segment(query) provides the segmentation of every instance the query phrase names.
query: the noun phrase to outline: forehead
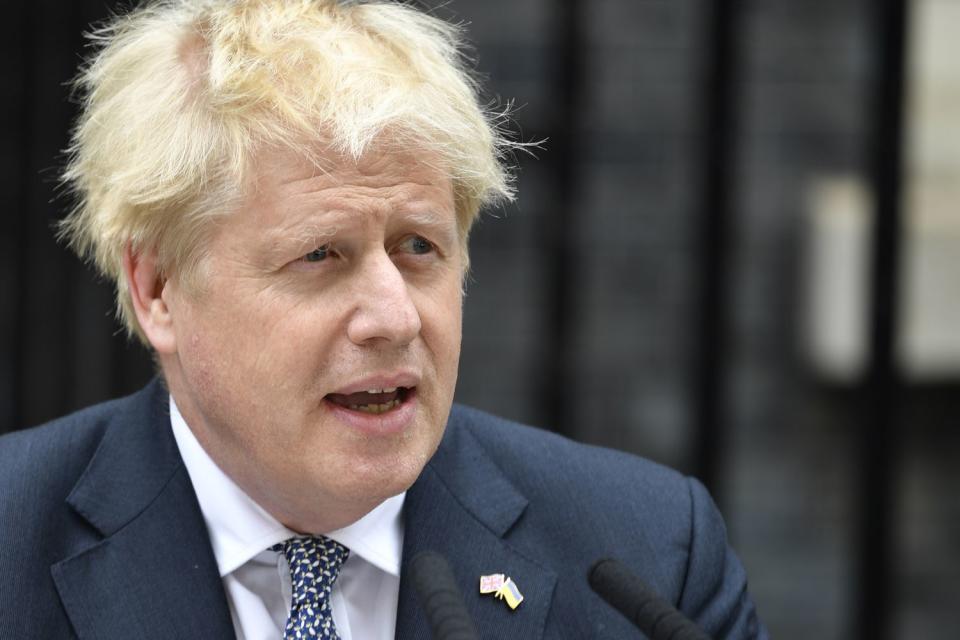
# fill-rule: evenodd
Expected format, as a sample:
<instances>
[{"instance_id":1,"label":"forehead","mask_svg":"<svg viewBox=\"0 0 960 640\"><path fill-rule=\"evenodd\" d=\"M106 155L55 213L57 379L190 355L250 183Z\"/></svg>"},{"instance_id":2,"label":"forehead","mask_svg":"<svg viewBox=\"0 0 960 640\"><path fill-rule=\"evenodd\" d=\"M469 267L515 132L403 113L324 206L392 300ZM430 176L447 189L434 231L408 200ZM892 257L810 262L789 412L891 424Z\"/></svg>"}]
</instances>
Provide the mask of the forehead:
<instances>
[{"instance_id":1,"label":"forehead","mask_svg":"<svg viewBox=\"0 0 960 640\"><path fill-rule=\"evenodd\" d=\"M365 195L391 200L414 199L430 199L436 205L453 206L452 180L441 170L430 155L409 151L371 151L356 159L332 151L310 156L293 150L270 148L257 153L252 166L251 180L247 190L248 199L252 201L313 196L331 198L361 197Z\"/></svg>"}]
</instances>

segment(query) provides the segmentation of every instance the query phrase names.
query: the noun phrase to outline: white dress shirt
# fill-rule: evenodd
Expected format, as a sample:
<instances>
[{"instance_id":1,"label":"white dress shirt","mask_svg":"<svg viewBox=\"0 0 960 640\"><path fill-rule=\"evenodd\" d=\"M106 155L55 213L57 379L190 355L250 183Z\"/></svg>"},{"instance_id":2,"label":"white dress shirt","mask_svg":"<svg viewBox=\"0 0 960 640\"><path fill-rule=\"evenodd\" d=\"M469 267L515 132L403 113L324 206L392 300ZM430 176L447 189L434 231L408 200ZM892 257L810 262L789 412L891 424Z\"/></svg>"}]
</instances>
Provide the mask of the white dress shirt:
<instances>
[{"instance_id":1,"label":"white dress shirt","mask_svg":"<svg viewBox=\"0 0 960 640\"><path fill-rule=\"evenodd\" d=\"M173 433L198 498L225 590L238 640L277 640L282 638L291 600L291 582L288 564L283 554L268 550L271 546L298 534L285 527L256 503L229 478L205 452L184 420L171 395L170 411ZM351 550L332 591L331 602L334 621L342 640L393 640L395 632L403 535L401 515L405 493L386 500L353 525L325 534Z\"/></svg>"}]
</instances>

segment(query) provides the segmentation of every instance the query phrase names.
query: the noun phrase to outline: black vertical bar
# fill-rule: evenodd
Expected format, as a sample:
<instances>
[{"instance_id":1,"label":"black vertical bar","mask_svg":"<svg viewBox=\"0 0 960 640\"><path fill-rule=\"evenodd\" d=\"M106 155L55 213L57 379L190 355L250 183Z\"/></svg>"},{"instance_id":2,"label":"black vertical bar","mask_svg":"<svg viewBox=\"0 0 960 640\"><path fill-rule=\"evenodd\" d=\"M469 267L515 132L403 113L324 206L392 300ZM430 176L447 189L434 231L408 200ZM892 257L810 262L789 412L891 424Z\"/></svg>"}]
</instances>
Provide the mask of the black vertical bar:
<instances>
[{"instance_id":1,"label":"black vertical bar","mask_svg":"<svg viewBox=\"0 0 960 640\"><path fill-rule=\"evenodd\" d=\"M17 118L15 144L20 157L19 170L14 178L17 182L16 191L16 206L10 217L13 237L13 256L16 284L11 305L14 318L12 322L13 356L11 387L12 423L4 426L11 430L27 427L24 413L25 387L23 376L26 361L29 356L25 348L24 332L29 329L26 322L28 291L30 274L27 268L28 221L31 216L36 214L31 205L30 186L34 179L31 173L35 168L32 134L35 130L37 108L36 75L37 8L34 3L21 3L22 12L19 37L10 38L21 48L11 60L19 58L22 77L19 111Z\"/></svg>"},{"instance_id":2,"label":"black vertical bar","mask_svg":"<svg viewBox=\"0 0 960 640\"><path fill-rule=\"evenodd\" d=\"M720 464L724 437L724 363L727 347L728 323L729 237L734 223L733 206L737 159L735 117L736 87L735 32L738 4L735 0L713 0L710 18L705 72L705 104L702 202L700 208L702 223L698 240L699 271L698 310L696 317L695 388L695 418L694 473L716 496L719 491Z\"/></svg>"},{"instance_id":3,"label":"black vertical bar","mask_svg":"<svg viewBox=\"0 0 960 640\"><path fill-rule=\"evenodd\" d=\"M573 435L572 413L570 403L575 394L569 392L573 385L572 346L577 319L575 302L569 293L577 291L577 261L571 259L571 235L576 226L575 211L579 178L577 165L579 154L583 72L585 53L585 40L581 0L557 0L555 18L557 61L554 76L554 91L557 97L558 110L554 130L557 134L550 141L556 176L555 208L548 223L543 225L549 266L547 288L550 305L546 339L547 353L546 373L540 386L540 406L547 423L558 433Z\"/></svg>"},{"instance_id":4,"label":"black vertical bar","mask_svg":"<svg viewBox=\"0 0 960 640\"><path fill-rule=\"evenodd\" d=\"M859 501L861 509L857 539L859 570L859 597L856 625L858 638L879 640L890 637L892 568L893 562L894 488L897 467L896 434L902 384L896 362L897 315L899 303L899 268L900 260L902 161L904 134L905 75L908 15L906 0L880 0L876 3L877 13L875 86L872 139L869 158L875 206L872 246L872 270L869 337L870 355L865 379L863 412L859 427L860 479Z\"/></svg>"}]
</instances>

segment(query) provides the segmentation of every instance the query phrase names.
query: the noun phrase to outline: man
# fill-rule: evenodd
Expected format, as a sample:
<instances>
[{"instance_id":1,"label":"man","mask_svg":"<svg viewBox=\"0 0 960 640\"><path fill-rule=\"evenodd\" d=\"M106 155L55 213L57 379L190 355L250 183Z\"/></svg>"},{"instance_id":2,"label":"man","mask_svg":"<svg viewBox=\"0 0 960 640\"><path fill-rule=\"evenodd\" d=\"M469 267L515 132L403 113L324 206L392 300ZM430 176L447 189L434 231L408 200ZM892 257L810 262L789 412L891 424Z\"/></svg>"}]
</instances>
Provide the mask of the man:
<instances>
[{"instance_id":1,"label":"man","mask_svg":"<svg viewBox=\"0 0 960 640\"><path fill-rule=\"evenodd\" d=\"M451 404L457 375L467 234L480 206L512 195L501 157L509 145L482 109L460 57L457 29L402 4L337 4L331 0L173 0L140 7L97 32L100 47L79 78L85 101L65 174L80 200L63 229L71 244L117 284L119 317L154 352L162 377L139 393L0 440L0 570L0 635L5 637L156 638L429 638L425 615L410 590L409 561L424 549L437 550L448 559L472 617L484 638L638 638L630 623L589 590L585 573L595 559L613 555L716 637L763 637L740 564L726 545L722 522L700 484L633 457L580 445ZM481 575L507 588L500 599L478 591Z\"/></svg>"}]
</instances>

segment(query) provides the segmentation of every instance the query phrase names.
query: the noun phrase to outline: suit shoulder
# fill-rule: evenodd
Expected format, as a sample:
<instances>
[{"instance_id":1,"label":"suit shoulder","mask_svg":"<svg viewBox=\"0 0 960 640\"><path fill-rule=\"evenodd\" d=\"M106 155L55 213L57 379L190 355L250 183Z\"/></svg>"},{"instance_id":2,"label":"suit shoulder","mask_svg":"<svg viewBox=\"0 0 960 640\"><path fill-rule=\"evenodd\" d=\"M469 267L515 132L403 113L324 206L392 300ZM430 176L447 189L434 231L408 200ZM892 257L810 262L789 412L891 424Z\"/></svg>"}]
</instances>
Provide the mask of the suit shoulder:
<instances>
[{"instance_id":1,"label":"suit shoulder","mask_svg":"<svg viewBox=\"0 0 960 640\"><path fill-rule=\"evenodd\" d=\"M457 405L453 415L509 478L519 486L550 487L571 496L589 497L594 496L635 500L647 506L672 511L685 517L690 511L690 485L688 479L679 472L647 459L629 453L577 442L545 430L517 423L474 409Z\"/></svg>"},{"instance_id":2,"label":"suit shoulder","mask_svg":"<svg viewBox=\"0 0 960 640\"><path fill-rule=\"evenodd\" d=\"M35 427L10 433L0 437L0 485L5 487L0 505L0 512L25 506L32 511L36 508L35 496L64 498L88 464L101 440L111 419L124 405L124 400L114 400L86 408ZM21 500L28 504L20 505Z\"/></svg>"}]
</instances>

